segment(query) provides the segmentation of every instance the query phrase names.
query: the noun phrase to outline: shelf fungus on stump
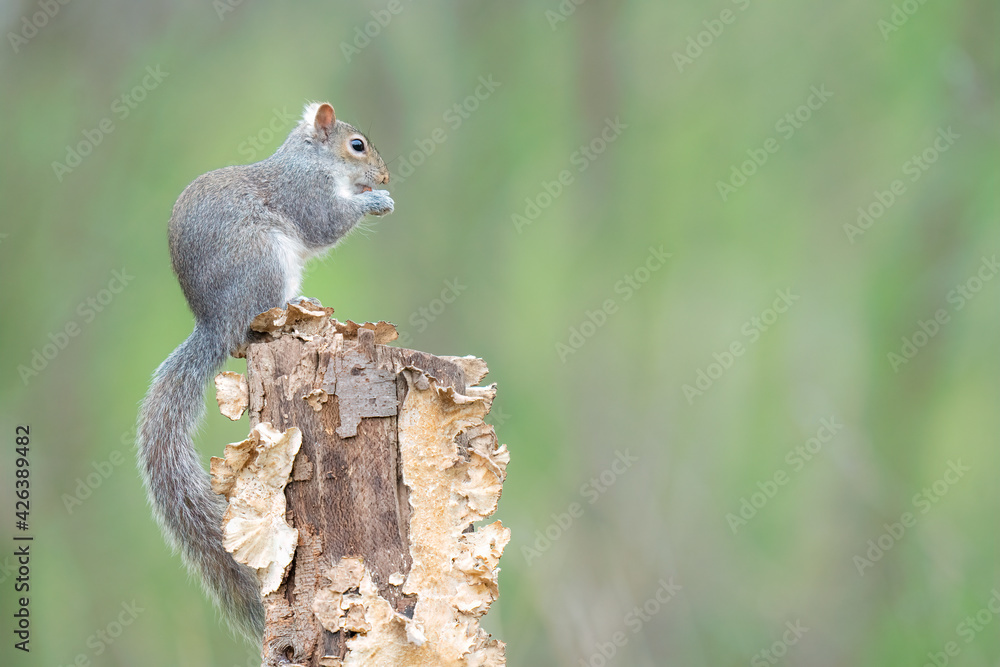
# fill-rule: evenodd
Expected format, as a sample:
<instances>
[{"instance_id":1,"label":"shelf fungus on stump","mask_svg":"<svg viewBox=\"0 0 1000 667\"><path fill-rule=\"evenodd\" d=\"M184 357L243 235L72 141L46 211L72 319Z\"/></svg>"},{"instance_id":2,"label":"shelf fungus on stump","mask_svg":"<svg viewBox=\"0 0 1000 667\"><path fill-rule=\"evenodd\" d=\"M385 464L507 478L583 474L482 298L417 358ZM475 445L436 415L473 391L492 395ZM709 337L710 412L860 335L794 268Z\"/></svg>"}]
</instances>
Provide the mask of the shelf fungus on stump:
<instances>
[{"instance_id":1,"label":"shelf fungus on stump","mask_svg":"<svg viewBox=\"0 0 1000 667\"><path fill-rule=\"evenodd\" d=\"M267 311L253 322L259 337L245 348L248 367L246 386L234 377L221 381L220 407L234 415L247 395L252 432L247 441L227 446L225 459L213 459L213 487L231 501L224 528L227 550L260 572L267 618L262 659L264 665L352 666L492 666L505 664L505 646L479 627L479 620L498 596L499 561L511 533L498 522L477 525L496 510L510 454L484 420L496 395L496 385L477 386L489 370L483 360L472 357L442 357L385 345L398 337L391 323L341 323L331 319L332 309L305 304Z\"/></svg>"},{"instance_id":2,"label":"shelf fungus on stump","mask_svg":"<svg viewBox=\"0 0 1000 667\"><path fill-rule=\"evenodd\" d=\"M264 596L277 590L292 560L299 533L287 523L284 489L289 480L293 462L302 442L301 431L293 427L281 433L265 422L255 426L246 440L226 446L224 458L211 457L212 488L217 494L225 495L229 503L223 518L223 545L237 561L256 568Z\"/></svg>"}]
</instances>

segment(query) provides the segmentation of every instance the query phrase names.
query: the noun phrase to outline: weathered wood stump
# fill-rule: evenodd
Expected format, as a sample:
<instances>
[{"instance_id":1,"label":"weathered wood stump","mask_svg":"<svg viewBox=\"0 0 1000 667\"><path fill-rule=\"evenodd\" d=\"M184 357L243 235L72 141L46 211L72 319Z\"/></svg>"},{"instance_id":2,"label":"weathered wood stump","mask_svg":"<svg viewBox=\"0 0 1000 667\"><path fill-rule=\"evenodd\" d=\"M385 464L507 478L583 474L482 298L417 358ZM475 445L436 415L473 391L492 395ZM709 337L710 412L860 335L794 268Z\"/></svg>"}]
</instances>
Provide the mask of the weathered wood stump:
<instances>
[{"instance_id":1,"label":"weathered wood stump","mask_svg":"<svg viewBox=\"0 0 1000 667\"><path fill-rule=\"evenodd\" d=\"M484 420L496 393L495 385L477 386L488 370L484 361L471 357L442 357L385 345L397 336L392 324L343 324L329 318L333 309L292 305L259 315L253 326L260 336L246 348L247 378L224 373L218 379L220 409L234 419L248 403L252 433L246 441L227 446L225 459L212 459L213 486L230 500L224 526L226 545L236 559L258 569L268 618L262 665L334 666L504 665L504 645L478 626L497 594L498 561L510 535L499 521L476 528L475 523L495 512L509 455Z\"/></svg>"}]
</instances>

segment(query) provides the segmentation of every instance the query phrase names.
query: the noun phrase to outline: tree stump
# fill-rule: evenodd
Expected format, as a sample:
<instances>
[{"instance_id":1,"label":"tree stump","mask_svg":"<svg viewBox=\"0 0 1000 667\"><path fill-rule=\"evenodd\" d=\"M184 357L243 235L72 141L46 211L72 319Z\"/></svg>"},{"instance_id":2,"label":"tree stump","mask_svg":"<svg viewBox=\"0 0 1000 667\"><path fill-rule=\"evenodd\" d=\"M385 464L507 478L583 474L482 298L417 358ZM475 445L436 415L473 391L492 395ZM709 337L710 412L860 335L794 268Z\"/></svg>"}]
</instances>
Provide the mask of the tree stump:
<instances>
[{"instance_id":1,"label":"tree stump","mask_svg":"<svg viewBox=\"0 0 1000 667\"><path fill-rule=\"evenodd\" d=\"M246 347L247 377L222 373L217 379L219 409L235 420L248 405L252 432L246 441L226 446L226 458L212 458L213 487L230 500L224 523L225 545L237 560L257 569L268 617L261 659L265 667L280 665L324 666L505 665L504 643L491 638L478 624L498 595L498 561L511 535L499 522L475 527L475 523L495 512L510 455L484 419L496 394L496 385L477 386L489 369L475 357L442 357L385 345L397 337L392 324L340 323L330 317L334 310L306 304L264 312L252 324L259 337Z\"/></svg>"}]
</instances>

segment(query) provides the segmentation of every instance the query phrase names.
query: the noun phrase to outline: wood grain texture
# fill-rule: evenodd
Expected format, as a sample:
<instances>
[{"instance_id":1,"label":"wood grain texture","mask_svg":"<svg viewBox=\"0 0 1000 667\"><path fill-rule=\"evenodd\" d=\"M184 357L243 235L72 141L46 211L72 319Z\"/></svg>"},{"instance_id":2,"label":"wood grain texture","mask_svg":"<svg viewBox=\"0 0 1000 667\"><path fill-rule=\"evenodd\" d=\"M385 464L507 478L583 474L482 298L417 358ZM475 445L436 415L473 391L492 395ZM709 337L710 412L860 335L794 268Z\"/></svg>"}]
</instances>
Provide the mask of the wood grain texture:
<instances>
[{"instance_id":1,"label":"wood grain texture","mask_svg":"<svg viewBox=\"0 0 1000 667\"><path fill-rule=\"evenodd\" d=\"M291 569L279 591L266 597L267 623L263 657L265 666L292 663L315 667L338 663L322 656L344 657L346 632L327 632L310 609L319 588L329 583L321 575L344 557L361 557L379 592L398 613L412 617L414 600L389 583L391 575L408 575L411 566L407 531L410 511L406 486L402 481L397 433L397 410L404 400L408 386L398 371L405 367L416 368L437 379L439 385L465 390L464 370L455 362L424 353L376 344L372 329L357 328L345 335L332 328L305 336L275 330L250 344L246 351L251 427L265 420L282 432L293 425L302 431L302 444L286 491L289 523L299 531L299 543Z\"/></svg>"}]
</instances>

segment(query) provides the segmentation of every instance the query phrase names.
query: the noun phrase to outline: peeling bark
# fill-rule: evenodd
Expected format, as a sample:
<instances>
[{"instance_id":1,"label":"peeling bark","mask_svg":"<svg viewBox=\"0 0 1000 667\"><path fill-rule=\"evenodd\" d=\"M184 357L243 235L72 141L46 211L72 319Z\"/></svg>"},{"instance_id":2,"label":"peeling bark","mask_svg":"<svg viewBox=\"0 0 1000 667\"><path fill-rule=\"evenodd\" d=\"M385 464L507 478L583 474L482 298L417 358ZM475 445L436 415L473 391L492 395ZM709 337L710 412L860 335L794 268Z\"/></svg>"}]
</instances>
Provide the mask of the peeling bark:
<instances>
[{"instance_id":1,"label":"peeling bark","mask_svg":"<svg viewBox=\"0 0 1000 667\"><path fill-rule=\"evenodd\" d=\"M214 485L231 500L225 530L239 560L250 553L264 583L273 584L275 573L287 572L275 591L266 595L267 626L262 656L263 666L453 666L505 664L504 645L479 627L479 620L498 596L498 561L511 534L498 522L473 528L496 510L509 457L505 446L499 445L492 427L483 422L496 393L495 385L477 386L488 370L484 361L471 357L441 357L385 345L397 337L390 323L340 323L329 318L333 310L307 305L270 310L256 318L253 327L261 336L245 348L250 425L273 441L300 442L292 464L275 453L268 459L259 453L264 435L227 447L227 457L213 462ZM277 503L259 500L253 524L232 508L246 506L238 480L257 474L270 478L279 463L286 478L287 523L298 537L288 569L279 560L288 533L277 525L273 544L240 536L240 527L270 525ZM231 414L243 403L239 379L229 377L219 385L228 392L219 405ZM243 524L232 525L233 515L243 518ZM246 466L259 459L253 472Z\"/></svg>"},{"instance_id":2,"label":"peeling bark","mask_svg":"<svg viewBox=\"0 0 1000 667\"><path fill-rule=\"evenodd\" d=\"M216 393L216 399L221 413L232 421L238 421L247 408L249 399L247 383L245 377L236 373L226 371L218 374L215 379Z\"/></svg>"}]
</instances>

